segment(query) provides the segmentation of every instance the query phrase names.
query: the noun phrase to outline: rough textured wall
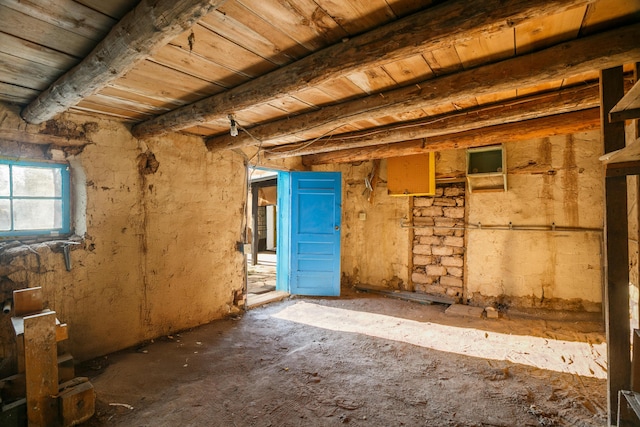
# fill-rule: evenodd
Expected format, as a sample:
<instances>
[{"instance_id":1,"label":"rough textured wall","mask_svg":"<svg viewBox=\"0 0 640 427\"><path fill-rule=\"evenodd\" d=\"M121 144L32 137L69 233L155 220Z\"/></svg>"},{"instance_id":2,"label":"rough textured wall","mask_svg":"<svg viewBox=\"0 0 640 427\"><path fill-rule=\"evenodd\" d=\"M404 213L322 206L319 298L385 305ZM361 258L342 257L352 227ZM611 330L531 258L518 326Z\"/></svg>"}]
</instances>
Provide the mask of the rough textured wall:
<instances>
[{"instance_id":1,"label":"rough textured wall","mask_svg":"<svg viewBox=\"0 0 640 427\"><path fill-rule=\"evenodd\" d=\"M71 251L72 271L66 272L61 248L53 244L22 246L0 251L0 274L8 287L43 286L47 306L57 312L59 319L69 325L69 350L76 359L82 360L111 352L163 334L201 324L238 310L234 303L244 286L244 263L242 254L236 250L236 242L241 241L242 211L246 198L244 158L229 151L219 154L208 153L200 139L177 135L151 140L145 145L132 138L127 128L120 123L76 116L74 120L90 120L99 126L92 136L93 143L71 157L75 193L87 199L75 205L85 219L76 223L81 227L86 226L84 238ZM0 154L18 155L33 159L51 157L46 147L0 142ZM3 107L1 125L15 129L17 121L16 111ZM2 330L3 349L12 347Z\"/></svg>"},{"instance_id":2,"label":"rough textured wall","mask_svg":"<svg viewBox=\"0 0 640 427\"><path fill-rule=\"evenodd\" d=\"M458 302L462 298L464 291L465 213L465 187L463 183L456 183L436 187L436 195L432 197L415 197L413 212L413 255L412 278L415 291L449 297Z\"/></svg>"},{"instance_id":3,"label":"rough textured wall","mask_svg":"<svg viewBox=\"0 0 640 427\"><path fill-rule=\"evenodd\" d=\"M467 298L476 303L495 302L521 306L599 310L602 299L602 232L583 230L559 232L504 230L489 230L484 227L480 230L469 229L467 233L467 259L466 282ZM603 169L598 159L602 150L599 133L591 132L515 143L506 145L508 180L508 192L468 194L468 223L487 226L550 226L603 229Z\"/></svg>"},{"instance_id":4,"label":"rough textured wall","mask_svg":"<svg viewBox=\"0 0 640 427\"><path fill-rule=\"evenodd\" d=\"M602 239L603 215L603 169L598 159L602 150L599 131L506 144L508 179L508 192L466 193L467 209L465 243L464 299L473 305L500 304L523 307L539 307L557 309L600 310L602 298ZM388 197L385 184L386 164L383 160L381 164L382 179L376 190L373 204L367 203L364 182L372 167L371 161L358 164L316 167L315 170L337 170L343 173L343 208L342 271L347 280L377 285L396 285L391 281L395 275L406 282L409 269L408 228L399 228L399 221L410 217L408 199ZM437 178L460 178L465 169L465 150L452 151L437 154L436 173ZM478 223L487 226L548 226L571 227L579 230L557 232L475 229Z\"/></svg>"},{"instance_id":5,"label":"rough textured wall","mask_svg":"<svg viewBox=\"0 0 640 427\"><path fill-rule=\"evenodd\" d=\"M378 286L398 287L408 282L409 270L408 266L410 250L409 229L401 227L401 223L407 220L410 214L408 197L392 197L387 195L386 178L386 162L382 161L379 169L380 177L373 196L373 203L369 203L365 183L365 177L372 172L373 162L364 162L357 165L341 165L317 167L313 170L334 170L342 173L343 192L341 250L341 268L344 281L348 283L360 283Z\"/></svg>"}]
</instances>

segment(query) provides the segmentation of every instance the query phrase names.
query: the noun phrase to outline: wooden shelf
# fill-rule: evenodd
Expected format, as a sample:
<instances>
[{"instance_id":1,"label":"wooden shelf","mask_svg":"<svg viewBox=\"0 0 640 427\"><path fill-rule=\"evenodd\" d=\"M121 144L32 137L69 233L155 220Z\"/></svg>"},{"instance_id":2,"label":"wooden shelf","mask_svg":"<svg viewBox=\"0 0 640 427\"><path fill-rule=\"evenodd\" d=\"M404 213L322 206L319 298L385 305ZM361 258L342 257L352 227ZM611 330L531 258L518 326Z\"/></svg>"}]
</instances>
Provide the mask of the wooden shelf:
<instances>
[{"instance_id":1,"label":"wooden shelf","mask_svg":"<svg viewBox=\"0 0 640 427\"><path fill-rule=\"evenodd\" d=\"M640 82L636 82L634 85L613 108L609 111L609 122L615 122L640 118Z\"/></svg>"}]
</instances>

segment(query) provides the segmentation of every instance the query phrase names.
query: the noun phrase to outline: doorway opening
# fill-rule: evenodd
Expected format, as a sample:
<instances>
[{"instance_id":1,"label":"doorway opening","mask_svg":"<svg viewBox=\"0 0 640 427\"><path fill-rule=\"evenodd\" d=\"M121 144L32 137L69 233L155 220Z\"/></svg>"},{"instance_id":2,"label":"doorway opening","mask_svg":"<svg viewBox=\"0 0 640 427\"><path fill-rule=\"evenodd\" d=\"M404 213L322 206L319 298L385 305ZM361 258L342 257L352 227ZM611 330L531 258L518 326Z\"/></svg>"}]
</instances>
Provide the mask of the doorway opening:
<instances>
[{"instance_id":1,"label":"doorway opening","mask_svg":"<svg viewBox=\"0 0 640 427\"><path fill-rule=\"evenodd\" d=\"M247 198L247 233L249 245L246 258L247 262L247 308L253 308L263 304L284 298L286 293L276 292L277 262L278 205L277 200L277 190L278 172L269 170L248 168L249 184Z\"/></svg>"},{"instance_id":2,"label":"doorway opening","mask_svg":"<svg viewBox=\"0 0 640 427\"><path fill-rule=\"evenodd\" d=\"M339 172L312 172L306 171L276 172L250 168L249 179L247 231L250 238L250 253L247 257L248 262L247 293L247 309L283 298L289 295L340 296L340 240L341 218L341 176Z\"/></svg>"}]
</instances>

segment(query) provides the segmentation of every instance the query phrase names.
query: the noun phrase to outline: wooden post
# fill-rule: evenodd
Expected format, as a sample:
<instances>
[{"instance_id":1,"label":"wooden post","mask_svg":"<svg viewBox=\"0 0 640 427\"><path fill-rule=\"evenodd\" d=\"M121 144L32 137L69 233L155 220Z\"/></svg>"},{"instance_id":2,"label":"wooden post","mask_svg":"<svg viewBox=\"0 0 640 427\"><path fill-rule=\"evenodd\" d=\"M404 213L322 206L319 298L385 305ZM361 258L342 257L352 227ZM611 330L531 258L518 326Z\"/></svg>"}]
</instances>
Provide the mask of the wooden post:
<instances>
[{"instance_id":1,"label":"wooden post","mask_svg":"<svg viewBox=\"0 0 640 427\"><path fill-rule=\"evenodd\" d=\"M251 244L252 258L252 265L258 265L258 249L259 245L258 220L258 201L259 187L255 185L251 185L252 207L252 212L251 216L252 220L252 240Z\"/></svg>"},{"instance_id":2,"label":"wooden post","mask_svg":"<svg viewBox=\"0 0 640 427\"><path fill-rule=\"evenodd\" d=\"M408 222L409 226L408 231L409 246L408 261L408 283L406 289L407 291L414 292L415 290L414 284L412 278L413 269L414 265L413 260L413 249L415 236L414 221L414 196L410 196L408 199Z\"/></svg>"},{"instance_id":3,"label":"wooden post","mask_svg":"<svg viewBox=\"0 0 640 427\"><path fill-rule=\"evenodd\" d=\"M640 78L640 62L636 62L634 66L634 83L638 82ZM638 118L633 121L634 125L635 136L634 140L640 138L640 118L639 120Z\"/></svg>"},{"instance_id":4,"label":"wooden post","mask_svg":"<svg viewBox=\"0 0 640 427\"><path fill-rule=\"evenodd\" d=\"M640 392L640 330L635 329L633 335L633 346L632 367L631 390L635 392Z\"/></svg>"},{"instance_id":5,"label":"wooden post","mask_svg":"<svg viewBox=\"0 0 640 427\"><path fill-rule=\"evenodd\" d=\"M57 351L56 336L56 314L54 310L24 317L24 337L27 410L28 427L45 427L57 425L58 407L57 397L58 389Z\"/></svg>"},{"instance_id":6,"label":"wooden post","mask_svg":"<svg viewBox=\"0 0 640 427\"><path fill-rule=\"evenodd\" d=\"M626 176L605 177L605 279L604 300L605 321L608 349L608 406L609 422L615 426L618 404L618 391L629 390L631 378L630 343L628 247L627 188ZM625 147L624 122L610 123L607 115L611 109L624 95L623 70L621 66L600 71L601 120L602 136L605 154Z\"/></svg>"},{"instance_id":7,"label":"wooden post","mask_svg":"<svg viewBox=\"0 0 640 427\"><path fill-rule=\"evenodd\" d=\"M635 231L629 238L629 246L635 249L633 256L635 263L631 263L634 271L630 271L630 276L636 280L634 284L640 291L640 254L637 253L640 251L640 203L640 176L634 175L627 178L629 188L628 201L630 207L635 205L635 217L630 218L635 224L631 225L631 229ZM640 119L633 120L632 140L634 141L640 138ZM636 297L635 305L635 311L632 315L632 318L637 319L640 323L640 302ZM635 363L640 363L640 359L636 359L636 355L640 356L640 353L636 353L636 334L634 334L633 349L633 357L632 361ZM640 75L640 63L636 63L634 67L634 82L638 82ZM634 324L634 328L639 328L640 324ZM640 388L640 382L636 385ZM636 291L635 296L639 294Z\"/></svg>"}]
</instances>

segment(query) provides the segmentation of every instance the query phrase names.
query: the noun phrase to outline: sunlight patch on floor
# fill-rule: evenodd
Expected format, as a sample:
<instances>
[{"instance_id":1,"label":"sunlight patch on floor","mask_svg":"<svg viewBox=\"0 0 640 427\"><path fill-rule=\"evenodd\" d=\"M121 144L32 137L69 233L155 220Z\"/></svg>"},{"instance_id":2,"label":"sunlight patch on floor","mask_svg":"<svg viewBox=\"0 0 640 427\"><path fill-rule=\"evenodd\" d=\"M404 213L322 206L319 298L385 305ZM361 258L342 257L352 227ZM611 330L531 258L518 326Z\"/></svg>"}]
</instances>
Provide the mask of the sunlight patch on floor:
<instances>
[{"instance_id":1,"label":"sunlight patch on floor","mask_svg":"<svg viewBox=\"0 0 640 427\"><path fill-rule=\"evenodd\" d=\"M536 337L489 332L477 329L441 325L436 323L415 321L384 315L323 306L301 301L276 313L272 317L335 331L355 333L411 344L440 351L493 360L503 360L549 370L602 379L607 379L606 362L606 343L593 344Z\"/></svg>"}]
</instances>

